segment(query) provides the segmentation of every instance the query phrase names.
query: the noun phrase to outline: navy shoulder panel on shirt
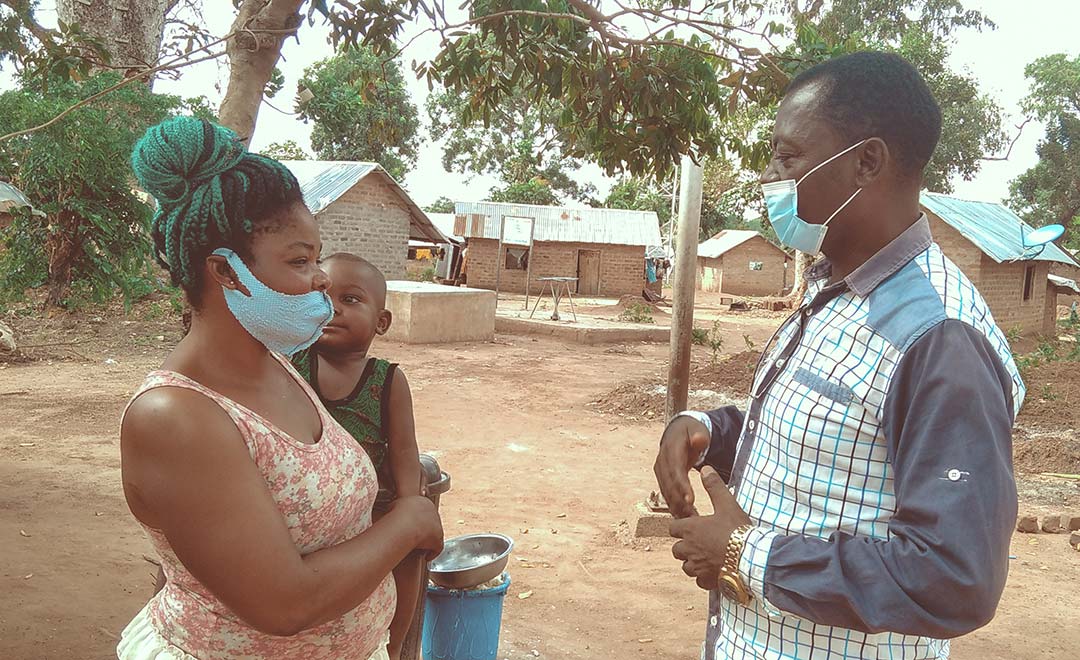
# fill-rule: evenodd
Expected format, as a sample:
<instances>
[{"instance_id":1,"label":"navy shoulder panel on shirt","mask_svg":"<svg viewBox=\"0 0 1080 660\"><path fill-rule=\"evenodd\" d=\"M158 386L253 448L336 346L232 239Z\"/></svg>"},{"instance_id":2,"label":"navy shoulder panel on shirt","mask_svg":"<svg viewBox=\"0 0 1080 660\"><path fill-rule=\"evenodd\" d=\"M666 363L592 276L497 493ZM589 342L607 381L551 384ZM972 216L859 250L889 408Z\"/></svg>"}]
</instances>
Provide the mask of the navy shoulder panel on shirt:
<instances>
[{"instance_id":1,"label":"navy shoulder panel on shirt","mask_svg":"<svg viewBox=\"0 0 1080 660\"><path fill-rule=\"evenodd\" d=\"M869 296L869 312L868 325L881 335L903 353L925 332L947 318L944 304L940 295L916 261L912 260L873 290Z\"/></svg>"}]
</instances>

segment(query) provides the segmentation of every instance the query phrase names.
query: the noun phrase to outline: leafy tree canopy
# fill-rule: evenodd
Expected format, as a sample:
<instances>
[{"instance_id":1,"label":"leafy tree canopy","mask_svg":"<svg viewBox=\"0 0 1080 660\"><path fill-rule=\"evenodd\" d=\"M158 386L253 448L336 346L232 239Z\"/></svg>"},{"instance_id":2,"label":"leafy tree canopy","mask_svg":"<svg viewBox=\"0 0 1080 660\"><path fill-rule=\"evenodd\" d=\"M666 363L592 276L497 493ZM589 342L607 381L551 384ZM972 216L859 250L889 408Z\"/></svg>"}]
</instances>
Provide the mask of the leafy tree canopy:
<instances>
[{"instance_id":1,"label":"leafy tree canopy","mask_svg":"<svg viewBox=\"0 0 1080 660\"><path fill-rule=\"evenodd\" d=\"M309 98L300 103L298 110L302 119L313 124L311 139L313 149L320 159L368 161L380 163L399 182L415 165L420 142L418 110L409 95L399 64L375 54L370 48L349 46L337 54L308 68L298 85L302 97Z\"/></svg>"}]
</instances>

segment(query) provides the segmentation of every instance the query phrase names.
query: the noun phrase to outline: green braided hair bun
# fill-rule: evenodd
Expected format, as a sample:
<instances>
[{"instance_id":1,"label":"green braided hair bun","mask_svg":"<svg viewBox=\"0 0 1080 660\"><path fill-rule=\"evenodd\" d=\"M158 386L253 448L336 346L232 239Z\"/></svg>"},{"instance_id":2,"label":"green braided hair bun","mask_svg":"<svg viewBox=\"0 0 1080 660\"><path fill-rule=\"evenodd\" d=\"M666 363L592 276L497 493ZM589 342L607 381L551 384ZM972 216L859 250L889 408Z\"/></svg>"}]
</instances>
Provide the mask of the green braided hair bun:
<instances>
[{"instance_id":1,"label":"green braided hair bun","mask_svg":"<svg viewBox=\"0 0 1080 660\"><path fill-rule=\"evenodd\" d=\"M276 219L295 205L303 203L300 187L294 175L278 161L248 152L233 131L208 121L189 117L176 117L149 128L135 146L132 156L132 168L141 186L158 201L158 208L153 218L152 233L158 261L169 270L174 284L183 288L192 304L196 304L201 285L202 269L206 256L219 247L228 247L246 259L250 259L250 243L253 232Z\"/></svg>"}]
</instances>

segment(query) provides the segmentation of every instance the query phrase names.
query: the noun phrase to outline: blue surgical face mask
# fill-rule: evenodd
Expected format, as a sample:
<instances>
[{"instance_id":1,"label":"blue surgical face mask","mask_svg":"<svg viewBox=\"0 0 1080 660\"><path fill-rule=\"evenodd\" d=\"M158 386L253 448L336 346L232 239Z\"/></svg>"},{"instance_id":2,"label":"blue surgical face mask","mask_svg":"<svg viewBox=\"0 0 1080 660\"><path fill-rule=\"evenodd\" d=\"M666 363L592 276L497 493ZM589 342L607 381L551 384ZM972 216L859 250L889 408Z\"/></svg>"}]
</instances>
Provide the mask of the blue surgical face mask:
<instances>
[{"instance_id":1,"label":"blue surgical face mask","mask_svg":"<svg viewBox=\"0 0 1080 660\"><path fill-rule=\"evenodd\" d=\"M797 187L809 176L822 167L866 142L863 140L834 155L813 168L799 179L789 179L763 184L762 188L767 208L768 218L782 244L798 251L814 255L819 254L829 224L863 189L857 189L823 224L812 224L798 217Z\"/></svg>"},{"instance_id":2,"label":"blue surgical face mask","mask_svg":"<svg viewBox=\"0 0 1080 660\"><path fill-rule=\"evenodd\" d=\"M228 307L241 326L269 350L288 356L311 346L321 335L324 328L334 316L332 303L326 292L314 291L297 295L284 294L268 287L255 277L236 253L228 248L219 248L212 254L224 257L242 285L250 292L250 296L238 290L223 287L225 299Z\"/></svg>"}]
</instances>

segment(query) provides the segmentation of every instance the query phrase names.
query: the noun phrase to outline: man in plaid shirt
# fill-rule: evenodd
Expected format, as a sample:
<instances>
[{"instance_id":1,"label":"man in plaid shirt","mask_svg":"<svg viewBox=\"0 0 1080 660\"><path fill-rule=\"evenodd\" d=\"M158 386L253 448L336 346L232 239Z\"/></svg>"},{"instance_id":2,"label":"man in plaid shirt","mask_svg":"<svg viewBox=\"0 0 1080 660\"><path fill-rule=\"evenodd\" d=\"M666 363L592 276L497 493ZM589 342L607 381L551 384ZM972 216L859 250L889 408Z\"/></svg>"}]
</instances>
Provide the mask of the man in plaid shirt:
<instances>
[{"instance_id":1,"label":"man in plaid shirt","mask_svg":"<svg viewBox=\"0 0 1080 660\"><path fill-rule=\"evenodd\" d=\"M779 109L773 135L773 158L762 177L770 219L781 241L796 249L825 254L808 272L809 289L803 304L781 327L761 357L746 413L732 407L677 416L663 433L655 470L661 489L677 519L672 523L673 553L700 587L711 590L704 659L948 658L949 640L984 625L992 618L1006 581L1009 543L1018 507L1011 460L1011 428L1025 392L1005 338L970 280L934 244L918 202L923 173L940 135L941 113L920 74L900 56L858 52L814 67L793 80ZM716 513L697 515L688 472L698 466Z\"/></svg>"}]
</instances>

